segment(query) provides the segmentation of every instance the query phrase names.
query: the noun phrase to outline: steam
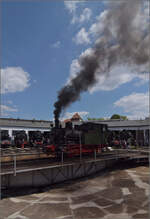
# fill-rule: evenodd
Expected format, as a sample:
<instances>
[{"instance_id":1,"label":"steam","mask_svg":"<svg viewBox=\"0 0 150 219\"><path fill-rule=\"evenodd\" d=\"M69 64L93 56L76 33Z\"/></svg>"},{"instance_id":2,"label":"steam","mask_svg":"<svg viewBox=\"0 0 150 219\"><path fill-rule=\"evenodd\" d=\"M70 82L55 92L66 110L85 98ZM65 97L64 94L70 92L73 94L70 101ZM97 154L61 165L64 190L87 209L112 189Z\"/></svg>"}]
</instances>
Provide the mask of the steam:
<instances>
[{"instance_id":1,"label":"steam","mask_svg":"<svg viewBox=\"0 0 150 219\"><path fill-rule=\"evenodd\" d=\"M58 96L58 100L54 103L55 108L54 112L55 120L58 120L60 115L62 111L72 103L79 99L82 92L86 91L93 86L96 82L97 75L100 74L102 75L110 72L111 68L117 64L123 64L134 65L139 66L144 65L148 67L149 61L149 36L148 27L144 30L142 25L137 25L136 21L138 17L144 9L144 1L140 0L126 0L122 2L113 2L111 6L111 10L107 11L103 20L104 23L103 34L98 28L97 33L97 38L94 46L91 50L91 52L83 56L80 56L79 61L78 59L81 69L79 73L73 78L71 78L70 83L66 85L59 91Z\"/></svg>"}]
</instances>

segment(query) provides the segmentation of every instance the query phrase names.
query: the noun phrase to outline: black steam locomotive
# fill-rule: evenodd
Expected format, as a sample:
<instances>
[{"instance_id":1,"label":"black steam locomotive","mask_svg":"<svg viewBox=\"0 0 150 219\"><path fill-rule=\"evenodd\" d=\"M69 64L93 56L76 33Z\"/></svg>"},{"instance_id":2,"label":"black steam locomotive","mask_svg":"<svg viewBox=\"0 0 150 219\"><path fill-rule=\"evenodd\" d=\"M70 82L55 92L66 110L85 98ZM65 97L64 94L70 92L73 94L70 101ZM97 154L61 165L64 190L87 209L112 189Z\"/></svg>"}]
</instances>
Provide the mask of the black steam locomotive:
<instances>
[{"instance_id":1,"label":"black steam locomotive","mask_svg":"<svg viewBox=\"0 0 150 219\"><path fill-rule=\"evenodd\" d=\"M43 134L39 131L29 131L29 145L32 147L41 147L43 144Z\"/></svg>"},{"instance_id":2,"label":"black steam locomotive","mask_svg":"<svg viewBox=\"0 0 150 219\"><path fill-rule=\"evenodd\" d=\"M0 135L0 144L2 148L5 148L10 147L11 143L11 139L9 135L8 130L1 130L0 133L1 137Z\"/></svg>"},{"instance_id":3,"label":"black steam locomotive","mask_svg":"<svg viewBox=\"0 0 150 219\"><path fill-rule=\"evenodd\" d=\"M13 145L17 147L22 147L23 148L28 145L27 139L27 135L25 131L23 130L19 131L13 131L14 140Z\"/></svg>"},{"instance_id":4,"label":"black steam locomotive","mask_svg":"<svg viewBox=\"0 0 150 219\"><path fill-rule=\"evenodd\" d=\"M65 155L69 156L70 157L79 155L82 153L83 155L86 154L94 153L95 150L99 154L106 145L107 125L105 124L100 124L96 123L86 122L80 125L74 125L70 122L66 123L66 127L62 128L58 121L56 122L55 123L55 127L51 129L50 136L50 143L49 150L56 151L54 152L58 155L63 151Z\"/></svg>"}]
</instances>

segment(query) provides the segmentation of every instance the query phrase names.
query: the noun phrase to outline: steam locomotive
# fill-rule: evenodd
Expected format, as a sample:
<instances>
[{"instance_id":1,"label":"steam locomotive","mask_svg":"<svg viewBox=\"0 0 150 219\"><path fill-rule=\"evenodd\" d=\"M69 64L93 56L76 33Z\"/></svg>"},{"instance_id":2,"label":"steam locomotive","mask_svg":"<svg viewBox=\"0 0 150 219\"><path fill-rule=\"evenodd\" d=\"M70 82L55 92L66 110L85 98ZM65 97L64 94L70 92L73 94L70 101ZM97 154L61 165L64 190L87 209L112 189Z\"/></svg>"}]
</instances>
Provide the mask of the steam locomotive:
<instances>
[{"instance_id":1,"label":"steam locomotive","mask_svg":"<svg viewBox=\"0 0 150 219\"><path fill-rule=\"evenodd\" d=\"M80 125L74 125L70 122L66 123L66 127L62 128L58 121L55 122L55 127L51 129L50 136L50 144L47 148L47 152L55 152L58 157L63 151L64 155L65 155L69 157L76 156L80 155L82 152L82 155L88 155L92 153L93 155L94 151L99 154L106 145L107 125L105 124L100 124L88 122L83 123Z\"/></svg>"},{"instance_id":2,"label":"steam locomotive","mask_svg":"<svg viewBox=\"0 0 150 219\"><path fill-rule=\"evenodd\" d=\"M25 131L23 130L19 131L13 131L14 141L13 139L12 146L21 147L23 148L28 145L27 139L27 135Z\"/></svg>"},{"instance_id":3,"label":"steam locomotive","mask_svg":"<svg viewBox=\"0 0 150 219\"><path fill-rule=\"evenodd\" d=\"M0 135L1 139L0 137L1 143L1 147L5 148L6 147L10 147L11 143L11 139L9 135L8 130L2 130L1 133L1 137Z\"/></svg>"},{"instance_id":4,"label":"steam locomotive","mask_svg":"<svg viewBox=\"0 0 150 219\"><path fill-rule=\"evenodd\" d=\"M32 147L41 147L43 144L43 134L39 131L29 131L29 145Z\"/></svg>"}]
</instances>

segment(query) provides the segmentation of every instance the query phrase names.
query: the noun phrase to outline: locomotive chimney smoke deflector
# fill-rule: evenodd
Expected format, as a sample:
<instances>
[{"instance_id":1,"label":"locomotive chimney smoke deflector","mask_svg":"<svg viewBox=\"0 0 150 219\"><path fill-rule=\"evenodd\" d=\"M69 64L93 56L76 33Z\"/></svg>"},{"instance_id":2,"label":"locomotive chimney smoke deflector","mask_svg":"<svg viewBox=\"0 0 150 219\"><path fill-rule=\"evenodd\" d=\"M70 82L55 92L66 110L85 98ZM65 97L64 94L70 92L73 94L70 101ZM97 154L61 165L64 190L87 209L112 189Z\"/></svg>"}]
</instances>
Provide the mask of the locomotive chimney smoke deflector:
<instances>
[{"instance_id":1,"label":"locomotive chimney smoke deflector","mask_svg":"<svg viewBox=\"0 0 150 219\"><path fill-rule=\"evenodd\" d=\"M148 30L149 25L145 26L145 30L141 22L138 26L138 22L141 18L141 20L147 15L147 19L149 23L149 15L146 14L147 9L148 5L149 1L135 0L123 0L121 1L114 1L110 3L109 10L103 12L103 32L99 29L101 25L97 25L97 30L96 30L98 38L96 39L94 47L91 50L90 54L85 55L80 57L78 61L81 67L81 71L74 78L70 79L69 84L65 85L58 93L58 98L54 105L55 109L54 111L55 121L59 119L61 112L72 103L79 99L82 92L86 91L96 83L97 79L97 75L102 75L110 72L111 68L117 64L126 64L136 66L145 66L146 70L143 71L149 72L148 63L149 65L149 45L150 33ZM139 20L139 15L141 17ZM145 1L147 4L146 6Z\"/></svg>"}]
</instances>

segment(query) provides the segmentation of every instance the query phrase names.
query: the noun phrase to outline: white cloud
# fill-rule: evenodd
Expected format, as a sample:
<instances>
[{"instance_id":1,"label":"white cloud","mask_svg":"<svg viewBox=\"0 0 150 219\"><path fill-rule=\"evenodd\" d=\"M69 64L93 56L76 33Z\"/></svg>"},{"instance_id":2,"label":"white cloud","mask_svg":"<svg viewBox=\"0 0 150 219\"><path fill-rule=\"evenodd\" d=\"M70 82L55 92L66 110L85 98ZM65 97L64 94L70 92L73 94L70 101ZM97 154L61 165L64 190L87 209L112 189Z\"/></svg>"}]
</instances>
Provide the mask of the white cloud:
<instances>
[{"instance_id":1,"label":"white cloud","mask_svg":"<svg viewBox=\"0 0 150 219\"><path fill-rule=\"evenodd\" d=\"M17 108L5 105L0 105L0 108L1 116L7 116L11 113L13 112L17 112L19 110Z\"/></svg>"},{"instance_id":2,"label":"white cloud","mask_svg":"<svg viewBox=\"0 0 150 219\"><path fill-rule=\"evenodd\" d=\"M88 34L85 29L86 28L81 28L81 29L76 35L73 39L73 42L74 40L76 44L89 44L90 42L90 38L89 40Z\"/></svg>"},{"instance_id":3,"label":"white cloud","mask_svg":"<svg viewBox=\"0 0 150 219\"><path fill-rule=\"evenodd\" d=\"M127 69L122 66L117 66L108 74L102 74L97 76L97 83L89 90L91 94L92 93L96 91L102 90L109 91L117 88L121 85L131 81L134 77L134 74L131 74Z\"/></svg>"},{"instance_id":4,"label":"white cloud","mask_svg":"<svg viewBox=\"0 0 150 219\"><path fill-rule=\"evenodd\" d=\"M79 3L79 1L71 1L67 0L69 1L64 1L65 6L69 11L71 13L75 12L77 7L77 3Z\"/></svg>"},{"instance_id":5,"label":"white cloud","mask_svg":"<svg viewBox=\"0 0 150 219\"><path fill-rule=\"evenodd\" d=\"M133 93L128 96L124 96L114 103L114 106L123 108L124 112L126 112L128 117L128 118L133 119L138 119L147 117L149 113L149 93L147 92L145 93Z\"/></svg>"},{"instance_id":6,"label":"white cloud","mask_svg":"<svg viewBox=\"0 0 150 219\"><path fill-rule=\"evenodd\" d=\"M138 79L138 82L135 83L135 85L139 85L139 86L147 82L148 82L149 78L148 77L148 73L139 73L134 70L134 67L133 69L130 67L126 65L119 65L117 66L116 66L108 73L103 74L97 73L97 83L89 90L91 94L92 93L96 91L102 90L106 91L110 91L115 89L126 83L128 83L134 80L134 79Z\"/></svg>"},{"instance_id":7,"label":"white cloud","mask_svg":"<svg viewBox=\"0 0 150 219\"><path fill-rule=\"evenodd\" d=\"M88 21L91 17L92 13L91 9L87 8L84 8L81 14L79 15L77 15L77 10L79 3L80 5L84 2L80 1L71 1L67 0L69 1L64 1L65 6L66 8L72 16L72 18L71 23L73 24L78 23L82 23Z\"/></svg>"},{"instance_id":8,"label":"white cloud","mask_svg":"<svg viewBox=\"0 0 150 219\"><path fill-rule=\"evenodd\" d=\"M91 9L87 8L85 8L79 18L75 20L78 21L80 23L82 23L88 21L91 17L92 13Z\"/></svg>"},{"instance_id":9,"label":"white cloud","mask_svg":"<svg viewBox=\"0 0 150 219\"><path fill-rule=\"evenodd\" d=\"M72 16L72 18L71 23L74 24L78 19L76 14L77 6L78 3L82 3L79 1L71 1L67 0L69 1L64 1L65 6L66 8Z\"/></svg>"},{"instance_id":10,"label":"white cloud","mask_svg":"<svg viewBox=\"0 0 150 219\"><path fill-rule=\"evenodd\" d=\"M80 57L84 57L93 55L94 50L91 48L86 49L84 52L81 53Z\"/></svg>"},{"instance_id":11,"label":"white cloud","mask_svg":"<svg viewBox=\"0 0 150 219\"><path fill-rule=\"evenodd\" d=\"M7 67L1 70L1 92L4 93L9 93L20 92L29 87L29 79L30 81L29 73L24 71L21 67Z\"/></svg>"},{"instance_id":12,"label":"white cloud","mask_svg":"<svg viewBox=\"0 0 150 219\"><path fill-rule=\"evenodd\" d=\"M53 44L52 45L53 48L60 48L61 43L62 42L58 41Z\"/></svg>"},{"instance_id":13,"label":"white cloud","mask_svg":"<svg viewBox=\"0 0 150 219\"><path fill-rule=\"evenodd\" d=\"M93 24L91 26L89 29L89 34L91 34L95 36L96 35L99 33L102 33L104 29L105 25L104 22L107 16L108 12L108 10L104 10L106 11L101 12L96 18L97 21Z\"/></svg>"},{"instance_id":14,"label":"white cloud","mask_svg":"<svg viewBox=\"0 0 150 219\"><path fill-rule=\"evenodd\" d=\"M76 113L78 113L81 117L82 118L83 118L88 115L89 115L89 112L83 111L79 111L81 112L66 112L64 116L62 116L64 117L60 119L62 120L69 119Z\"/></svg>"}]
</instances>

